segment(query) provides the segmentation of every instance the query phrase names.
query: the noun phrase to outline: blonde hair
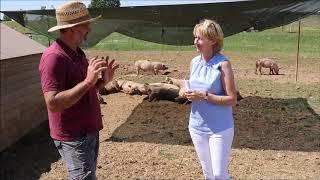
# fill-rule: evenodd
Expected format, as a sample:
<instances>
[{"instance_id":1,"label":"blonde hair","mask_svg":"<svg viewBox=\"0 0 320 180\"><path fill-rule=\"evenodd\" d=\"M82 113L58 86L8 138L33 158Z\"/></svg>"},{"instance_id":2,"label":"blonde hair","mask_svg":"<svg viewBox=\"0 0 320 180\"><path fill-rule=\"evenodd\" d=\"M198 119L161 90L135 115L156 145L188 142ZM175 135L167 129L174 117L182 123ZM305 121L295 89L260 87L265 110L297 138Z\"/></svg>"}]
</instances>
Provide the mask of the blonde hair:
<instances>
[{"instance_id":1,"label":"blonde hair","mask_svg":"<svg viewBox=\"0 0 320 180\"><path fill-rule=\"evenodd\" d=\"M212 20L204 19L204 20L200 22L201 23L195 25L193 32L194 36L198 35L197 34L206 39L216 41L216 45L214 50L217 52L219 52L222 50L223 44L224 35L221 27L218 23Z\"/></svg>"}]
</instances>

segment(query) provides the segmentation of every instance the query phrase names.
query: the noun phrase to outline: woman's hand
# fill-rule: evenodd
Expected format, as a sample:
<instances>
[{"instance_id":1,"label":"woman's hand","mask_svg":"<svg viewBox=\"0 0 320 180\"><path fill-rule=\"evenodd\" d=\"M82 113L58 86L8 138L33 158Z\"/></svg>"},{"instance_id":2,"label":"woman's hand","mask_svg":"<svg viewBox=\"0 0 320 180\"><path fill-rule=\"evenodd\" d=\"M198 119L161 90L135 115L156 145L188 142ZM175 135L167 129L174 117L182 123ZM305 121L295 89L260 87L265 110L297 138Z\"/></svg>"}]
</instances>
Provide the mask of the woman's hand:
<instances>
[{"instance_id":1,"label":"woman's hand","mask_svg":"<svg viewBox=\"0 0 320 180\"><path fill-rule=\"evenodd\" d=\"M184 97L186 97L185 94L188 90L186 88L182 87L183 88L180 88L179 92L179 96Z\"/></svg>"},{"instance_id":2,"label":"woman's hand","mask_svg":"<svg viewBox=\"0 0 320 180\"><path fill-rule=\"evenodd\" d=\"M200 91L186 91L184 94L186 98L190 101L197 101L204 100L206 96L206 92Z\"/></svg>"}]
</instances>

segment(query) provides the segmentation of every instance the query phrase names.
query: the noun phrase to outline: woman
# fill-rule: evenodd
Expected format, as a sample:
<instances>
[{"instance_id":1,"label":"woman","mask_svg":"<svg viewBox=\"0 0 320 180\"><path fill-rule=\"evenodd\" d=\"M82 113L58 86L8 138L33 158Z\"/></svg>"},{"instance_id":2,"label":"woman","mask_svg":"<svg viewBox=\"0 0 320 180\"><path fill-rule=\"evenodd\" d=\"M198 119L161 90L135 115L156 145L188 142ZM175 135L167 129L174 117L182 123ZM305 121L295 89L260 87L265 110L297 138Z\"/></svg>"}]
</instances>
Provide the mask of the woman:
<instances>
[{"instance_id":1,"label":"woman","mask_svg":"<svg viewBox=\"0 0 320 180\"><path fill-rule=\"evenodd\" d=\"M194 27L194 43L196 48L200 55L192 59L190 66L191 73L186 85L181 92L188 100L192 101L192 105L189 122L189 131L199 159L201 164L205 179L230 179L228 172L228 160L231 150L234 132L234 128L232 108L236 103L236 93L233 73L230 62L224 55L220 53L223 45L223 33L219 24L211 20L205 20Z\"/></svg>"}]
</instances>

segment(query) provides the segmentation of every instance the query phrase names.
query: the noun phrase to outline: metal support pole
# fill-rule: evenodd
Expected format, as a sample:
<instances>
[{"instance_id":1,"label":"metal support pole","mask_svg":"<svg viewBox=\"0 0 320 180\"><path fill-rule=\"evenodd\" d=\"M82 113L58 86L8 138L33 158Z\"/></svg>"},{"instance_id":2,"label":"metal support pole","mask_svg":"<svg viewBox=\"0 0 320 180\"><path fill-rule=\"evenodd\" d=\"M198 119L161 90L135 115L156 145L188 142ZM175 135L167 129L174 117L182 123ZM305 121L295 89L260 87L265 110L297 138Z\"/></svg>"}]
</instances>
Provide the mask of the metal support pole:
<instances>
[{"instance_id":1,"label":"metal support pole","mask_svg":"<svg viewBox=\"0 0 320 180\"><path fill-rule=\"evenodd\" d=\"M298 36L297 50L296 65L295 78L295 82L297 82L298 76L298 68L299 56L300 44L301 30L301 18L299 21Z\"/></svg>"}]
</instances>

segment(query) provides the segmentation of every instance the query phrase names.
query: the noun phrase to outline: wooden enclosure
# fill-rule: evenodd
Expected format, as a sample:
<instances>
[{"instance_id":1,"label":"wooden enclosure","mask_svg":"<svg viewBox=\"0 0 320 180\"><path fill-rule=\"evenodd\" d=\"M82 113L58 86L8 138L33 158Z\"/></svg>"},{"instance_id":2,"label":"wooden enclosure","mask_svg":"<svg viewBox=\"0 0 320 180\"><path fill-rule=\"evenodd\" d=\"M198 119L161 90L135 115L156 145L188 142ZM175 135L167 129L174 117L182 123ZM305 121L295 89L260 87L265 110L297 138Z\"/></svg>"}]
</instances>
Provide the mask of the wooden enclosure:
<instances>
[{"instance_id":1,"label":"wooden enclosure","mask_svg":"<svg viewBox=\"0 0 320 180\"><path fill-rule=\"evenodd\" d=\"M38 66L41 55L45 47L2 24L1 25L1 47L0 70L0 110L1 114L0 123L0 151L1 151L12 144L38 126L39 124L47 119L47 113L43 96L41 90L40 78L38 70Z\"/></svg>"}]
</instances>

